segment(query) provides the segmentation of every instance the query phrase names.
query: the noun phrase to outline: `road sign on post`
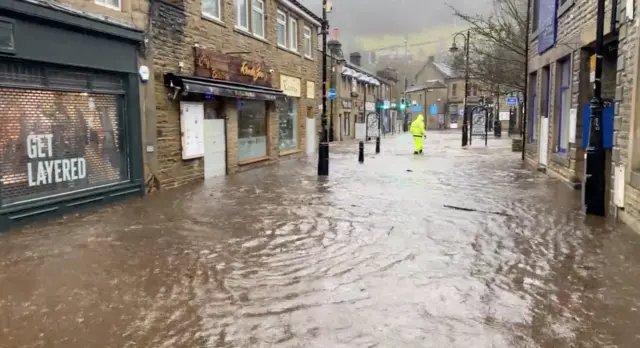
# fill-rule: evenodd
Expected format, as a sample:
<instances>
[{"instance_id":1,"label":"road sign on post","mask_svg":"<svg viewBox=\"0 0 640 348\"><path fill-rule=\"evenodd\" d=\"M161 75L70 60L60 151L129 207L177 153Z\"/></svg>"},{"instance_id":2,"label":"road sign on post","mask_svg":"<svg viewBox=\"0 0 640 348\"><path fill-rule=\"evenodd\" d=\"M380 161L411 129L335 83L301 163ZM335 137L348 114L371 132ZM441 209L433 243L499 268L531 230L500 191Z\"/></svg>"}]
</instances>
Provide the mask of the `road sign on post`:
<instances>
[{"instance_id":1,"label":"road sign on post","mask_svg":"<svg viewBox=\"0 0 640 348\"><path fill-rule=\"evenodd\" d=\"M330 88L328 91L328 95L327 95L330 100L334 100L336 97L336 90L334 88Z\"/></svg>"},{"instance_id":2,"label":"road sign on post","mask_svg":"<svg viewBox=\"0 0 640 348\"><path fill-rule=\"evenodd\" d=\"M518 101L518 98L513 96L510 96L506 98L506 104L509 106L516 106Z\"/></svg>"},{"instance_id":3,"label":"road sign on post","mask_svg":"<svg viewBox=\"0 0 640 348\"><path fill-rule=\"evenodd\" d=\"M431 106L430 104L430 108L429 111L430 115L436 115L438 112L438 108L437 104L432 104Z\"/></svg>"}]
</instances>

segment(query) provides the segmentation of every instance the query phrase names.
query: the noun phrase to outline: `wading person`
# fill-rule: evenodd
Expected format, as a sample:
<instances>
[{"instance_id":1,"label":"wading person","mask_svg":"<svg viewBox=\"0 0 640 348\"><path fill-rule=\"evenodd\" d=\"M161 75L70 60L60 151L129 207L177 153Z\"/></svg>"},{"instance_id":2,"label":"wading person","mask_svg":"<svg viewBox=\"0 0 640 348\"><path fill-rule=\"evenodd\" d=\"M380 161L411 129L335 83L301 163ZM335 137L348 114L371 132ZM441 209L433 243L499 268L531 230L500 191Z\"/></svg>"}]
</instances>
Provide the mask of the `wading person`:
<instances>
[{"instance_id":1,"label":"wading person","mask_svg":"<svg viewBox=\"0 0 640 348\"><path fill-rule=\"evenodd\" d=\"M423 138L425 137L424 120L423 115L419 114L415 120L411 124L410 128L410 132L413 136L414 144L414 154L423 154L422 144L423 146Z\"/></svg>"}]
</instances>

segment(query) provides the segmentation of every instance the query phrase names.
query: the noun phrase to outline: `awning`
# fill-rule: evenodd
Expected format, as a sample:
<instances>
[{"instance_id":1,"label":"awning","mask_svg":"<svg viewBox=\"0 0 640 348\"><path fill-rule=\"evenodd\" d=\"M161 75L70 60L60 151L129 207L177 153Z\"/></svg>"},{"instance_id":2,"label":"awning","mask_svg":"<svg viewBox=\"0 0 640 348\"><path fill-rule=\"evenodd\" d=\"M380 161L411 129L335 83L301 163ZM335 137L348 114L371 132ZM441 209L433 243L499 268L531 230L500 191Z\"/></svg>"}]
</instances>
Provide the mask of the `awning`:
<instances>
[{"instance_id":1,"label":"awning","mask_svg":"<svg viewBox=\"0 0 640 348\"><path fill-rule=\"evenodd\" d=\"M352 70L346 67L343 67L342 70L342 75L349 76L354 76L355 72Z\"/></svg>"},{"instance_id":2,"label":"awning","mask_svg":"<svg viewBox=\"0 0 640 348\"><path fill-rule=\"evenodd\" d=\"M182 75L171 73L164 73L164 83L166 87L172 88L181 93L190 93L210 95L237 98L263 100L267 100L271 101L280 98L284 98L285 94L281 90L272 88L220 80L191 76Z\"/></svg>"}]
</instances>

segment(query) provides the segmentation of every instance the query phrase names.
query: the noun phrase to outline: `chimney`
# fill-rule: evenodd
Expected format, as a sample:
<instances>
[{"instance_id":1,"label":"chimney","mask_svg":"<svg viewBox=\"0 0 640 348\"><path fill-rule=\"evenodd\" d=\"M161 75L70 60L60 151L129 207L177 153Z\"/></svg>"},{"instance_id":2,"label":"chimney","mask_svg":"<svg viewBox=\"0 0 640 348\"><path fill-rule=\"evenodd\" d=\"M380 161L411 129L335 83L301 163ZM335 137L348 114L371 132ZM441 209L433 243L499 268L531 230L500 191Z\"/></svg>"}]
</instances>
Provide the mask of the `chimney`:
<instances>
[{"instance_id":1,"label":"chimney","mask_svg":"<svg viewBox=\"0 0 640 348\"><path fill-rule=\"evenodd\" d=\"M362 65L361 64L361 55L359 52L355 52L350 54L350 62L355 65L358 66Z\"/></svg>"}]
</instances>

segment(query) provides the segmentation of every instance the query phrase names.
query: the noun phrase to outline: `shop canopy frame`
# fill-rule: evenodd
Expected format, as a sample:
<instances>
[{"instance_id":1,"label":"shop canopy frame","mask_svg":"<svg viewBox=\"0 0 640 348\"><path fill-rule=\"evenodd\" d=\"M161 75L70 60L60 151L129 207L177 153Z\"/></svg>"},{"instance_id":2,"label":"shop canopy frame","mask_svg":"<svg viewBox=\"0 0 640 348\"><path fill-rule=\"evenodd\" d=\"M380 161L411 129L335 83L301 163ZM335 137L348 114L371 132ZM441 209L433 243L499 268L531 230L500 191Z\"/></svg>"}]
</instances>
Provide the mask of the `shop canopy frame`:
<instances>
[{"instance_id":1,"label":"shop canopy frame","mask_svg":"<svg viewBox=\"0 0 640 348\"><path fill-rule=\"evenodd\" d=\"M165 86L173 89L176 94L181 94L185 95L190 93L225 97L274 101L280 99L284 99L286 96L282 90L273 88L246 84L222 80L183 75L172 73L164 73L164 82Z\"/></svg>"}]
</instances>

